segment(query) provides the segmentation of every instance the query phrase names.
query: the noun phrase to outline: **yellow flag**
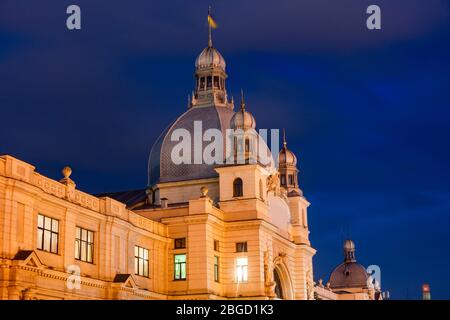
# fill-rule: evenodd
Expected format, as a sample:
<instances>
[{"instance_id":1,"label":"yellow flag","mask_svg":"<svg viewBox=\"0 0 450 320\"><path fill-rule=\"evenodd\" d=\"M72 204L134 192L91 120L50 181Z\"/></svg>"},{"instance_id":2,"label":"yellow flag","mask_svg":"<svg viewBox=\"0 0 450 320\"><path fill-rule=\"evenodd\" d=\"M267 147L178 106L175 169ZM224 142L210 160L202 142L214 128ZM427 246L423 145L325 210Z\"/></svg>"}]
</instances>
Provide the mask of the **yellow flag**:
<instances>
[{"instance_id":1,"label":"yellow flag","mask_svg":"<svg viewBox=\"0 0 450 320\"><path fill-rule=\"evenodd\" d=\"M208 16L208 22L210 26L214 29L218 28L217 27L217 24L210 14Z\"/></svg>"}]
</instances>

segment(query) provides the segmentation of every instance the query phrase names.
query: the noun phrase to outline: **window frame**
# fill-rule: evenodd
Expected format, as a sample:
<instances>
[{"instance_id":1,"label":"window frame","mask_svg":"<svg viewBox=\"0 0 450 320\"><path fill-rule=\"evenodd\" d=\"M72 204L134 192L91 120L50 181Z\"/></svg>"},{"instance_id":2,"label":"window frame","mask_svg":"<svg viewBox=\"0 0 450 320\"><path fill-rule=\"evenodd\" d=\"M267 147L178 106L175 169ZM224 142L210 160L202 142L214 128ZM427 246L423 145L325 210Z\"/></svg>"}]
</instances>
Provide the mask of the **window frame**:
<instances>
[{"instance_id":1,"label":"window frame","mask_svg":"<svg viewBox=\"0 0 450 320\"><path fill-rule=\"evenodd\" d=\"M235 267L236 274L235 277L235 281L238 283L247 283L248 281L248 265L249 265L247 256L244 256L236 258ZM245 264L240 264L239 262L245 260Z\"/></svg>"},{"instance_id":2,"label":"window frame","mask_svg":"<svg viewBox=\"0 0 450 320\"><path fill-rule=\"evenodd\" d=\"M76 226L75 241L75 253L74 255L76 260L92 264L94 264L95 241L95 232L91 230L84 228L80 226ZM85 248L86 250L85 255L85 259L82 258L82 253L83 243L85 243ZM86 240L83 240L83 231L87 232L86 233ZM90 262L88 258L89 256L89 250L91 248L91 260ZM78 248L79 257L77 257L77 246ZM78 228L80 232L78 237Z\"/></svg>"},{"instance_id":3,"label":"window frame","mask_svg":"<svg viewBox=\"0 0 450 320\"><path fill-rule=\"evenodd\" d=\"M186 237L182 237L184 238L178 238L174 239L174 248L175 250L182 249L186 249ZM177 243L179 244L181 241L181 244L180 245L177 245Z\"/></svg>"},{"instance_id":4,"label":"window frame","mask_svg":"<svg viewBox=\"0 0 450 320\"><path fill-rule=\"evenodd\" d=\"M243 197L243 181L242 179L238 177L239 178L234 179L233 184L233 197Z\"/></svg>"},{"instance_id":5,"label":"window frame","mask_svg":"<svg viewBox=\"0 0 450 320\"><path fill-rule=\"evenodd\" d=\"M178 254L174 254L174 267L173 271L174 277L173 281L185 281L187 278L187 257L186 253L182 253ZM176 259L179 256L184 256L184 261L182 262L177 262ZM183 275L183 270L184 272L184 278ZM177 269L177 266L179 266L179 268ZM177 270L180 272L178 274ZM179 277L176 276L179 275Z\"/></svg>"},{"instance_id":6,"label":"window frame","mask_svg":"<svg viewBox=\"0 0 450 320\"><path fill-rule=\"evenodd\" d=\"M134 245L134 257L135 269L134 271L135 275L147 278L150 278L150 253L149 249L142 247L138 245ZM142 270L140 270L141 264L141 259L142 261ZM141 255L141 250L143 254Z\"/></svg>"},{"instance_id":7,"label":"window frame","mask_svg":"<svg viewBox=\"0 0 450 320\"><path fill-rule=\"evenodd\" d=\"M219 275L220 269L220 257L218 255L214 255L214 281L218 283L220 282L220 273Z\"/></svg>"},{"instance_id":8,"label":"window frame","mask_svg":"<svg viewBox=\"0 0 450 320\"><path fill-rule=\"evenodd\" d=\"M59 232L60 220L40 213L38 213L37 230L37 237L36 235L37 241L36 248L41 251L50 253L55 254L59 254ZM49 234L49 250L45 249L46 234ZM54 235L56 235L56 250L53 250ZM50 230L46 226L46 219L50 219ZM54 222L58 223L57 224L57 231L53 231ZM39 222L41 216L42 218L42 228ZM42 234L39 236L40 230Z\"/></svg>"},{"instance_id":9,"label":"window frame","mask_svg":"<svg viewBox=\"0 0 450 320\"><path fill-rule=\"evenodd\" d=\"M237 253L248 252L248 245L247 241L243 241L245 242L236 242L236 248L235 246L236 251L235 252Z\"/></svg>"}]
</instances>

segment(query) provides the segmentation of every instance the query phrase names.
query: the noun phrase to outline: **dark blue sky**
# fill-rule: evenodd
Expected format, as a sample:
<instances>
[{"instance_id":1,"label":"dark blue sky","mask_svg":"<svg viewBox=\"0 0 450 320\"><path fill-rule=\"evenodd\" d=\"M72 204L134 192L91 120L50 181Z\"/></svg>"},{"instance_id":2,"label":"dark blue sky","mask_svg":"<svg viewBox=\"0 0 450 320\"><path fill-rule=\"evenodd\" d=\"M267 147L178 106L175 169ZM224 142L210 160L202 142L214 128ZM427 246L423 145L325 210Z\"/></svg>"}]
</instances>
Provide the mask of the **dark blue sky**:
<instances>
[{"instance_id":1,"label":"dark blue sky","mask_svg":"<svg viewBox=\"0 0 450 320\"><path fill-rule=\"evenodd\" d=\"M138 0L128 1L82 0L62 1L1 0L0 8L0 154L10 154L37 166L39 172L58 180L62 166L70 165L79 188L89 192L113 191L146 187L147 158L152 144L167 124L185 110L187 94L193 89L194 59L207 44L206 13L210 1L219 27L214 33L214 43L228 61L228 92L238 97L241 86L246 92L247 108L253 112L260 128L286 128L289 146L299 158L301 184L306 196L312 203L309 213L312 245L319 250L314 260L315 277L328 279L329 274L342 259L342 240L349 233L356 243L358 260L365 265L378 264L381 268L383 289L390 290L394 299L419 298L422 282L430 282L433 298L450 299L450 253L450 102L450 2L442 0L346 0L172 1ZM77 3L82 9L82 31L68 31L65 26L66 6ZM378 4L382 11L382 31L370 31L365 28L366 9L369 4Z\"/></svg>"}]
</instances>

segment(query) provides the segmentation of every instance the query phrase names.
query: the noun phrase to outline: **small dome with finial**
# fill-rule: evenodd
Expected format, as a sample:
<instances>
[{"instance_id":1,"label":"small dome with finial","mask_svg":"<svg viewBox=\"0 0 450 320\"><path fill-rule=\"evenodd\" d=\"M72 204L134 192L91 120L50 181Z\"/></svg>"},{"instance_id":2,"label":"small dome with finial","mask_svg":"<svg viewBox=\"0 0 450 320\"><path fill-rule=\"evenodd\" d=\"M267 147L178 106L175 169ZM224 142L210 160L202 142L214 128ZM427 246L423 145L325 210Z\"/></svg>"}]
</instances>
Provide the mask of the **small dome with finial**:
<instances>
[{"instance_id":1,"label":"small dome with finial","mask_svg":"<svg viewBox=\"0 0 450 320\"><path fill-rule=\"evenodd\" d=\"M345 288L350 288L354 287L365 288L367 287L367 281L369 276L367 272L365 267L358 263L357 264L355 253L355 244L352 240L348 239L344 241L343 249L344 253L344 262L334 269L330 277L330 286L332 289Z\"/></svg>"},{"instance_id":2,"label":"small dome with finial","mask_svg":"<svg viewBox=\"0 0 450 320\"><path fill-rule=\"evenodd\" d=\"M245 109L245 103L243 91L241 91L241 106L240 110L235 113L231 119L230 124L231 129L235 129L233 130L240 129L244 130L251 129L255 129L256 127L256 121L252 114Z\"/></svg>"},{"instance_id":3,"label":"small dome with finial","mask_svg":"<svg viewBox=\"0 0 450 320\"><path fill-rule=\"evenodd\" d=\"M279 164L284 165L289 165L296 166L297 164L297 158L294 153L287 148L287 144L285 135L285 131L283 128L283 146L279 153Z\"/></svg>"},{"instance_id":4,"label":"small dome with finial","mask_svg":"<svg viewBox=\"0 0 450 320\"><path fill-rule=\"evenodd\" d=\"M209 46L203 50L197 58L195 63L195 67L198 69L210 68L215 67L219 67L225 71L226 67L226 63L225 60L218 50L211 46Z\"/></svg>"}]
</instances>

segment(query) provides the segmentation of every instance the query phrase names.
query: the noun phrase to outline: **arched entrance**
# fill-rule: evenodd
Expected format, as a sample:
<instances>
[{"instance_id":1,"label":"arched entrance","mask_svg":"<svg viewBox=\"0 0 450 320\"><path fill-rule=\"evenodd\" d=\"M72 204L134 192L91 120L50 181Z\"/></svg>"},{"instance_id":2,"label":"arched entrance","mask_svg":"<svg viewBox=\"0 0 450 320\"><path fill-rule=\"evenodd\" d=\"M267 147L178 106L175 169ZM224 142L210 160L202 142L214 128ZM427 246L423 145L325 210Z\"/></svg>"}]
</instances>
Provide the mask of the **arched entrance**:
<instances>
[{"instance_id":1,"label":"arched entrance","mask_svg":"<svg viewBox=\"0 0 450 320\"><path fill-rule=\"evenodd\" d=\"M277 299L285 299L290 300L294 299L292 284L290 276L288 270L284 264L285 263L276 263L273 272L273 278L275 285L274 291Z\"/></svg>"},{"instance_id":2,"label":"arched entrance","mask_svg":"<svg viewBox=\"0 0 450 320\"><path fill-rule=\"evenodd\" d=\"M278 270L275 268L273 271L273 276L275 284L275 286L274 291L277 299L285 299L283 292L283 288Z\"/></svg>"}]
</instances>

